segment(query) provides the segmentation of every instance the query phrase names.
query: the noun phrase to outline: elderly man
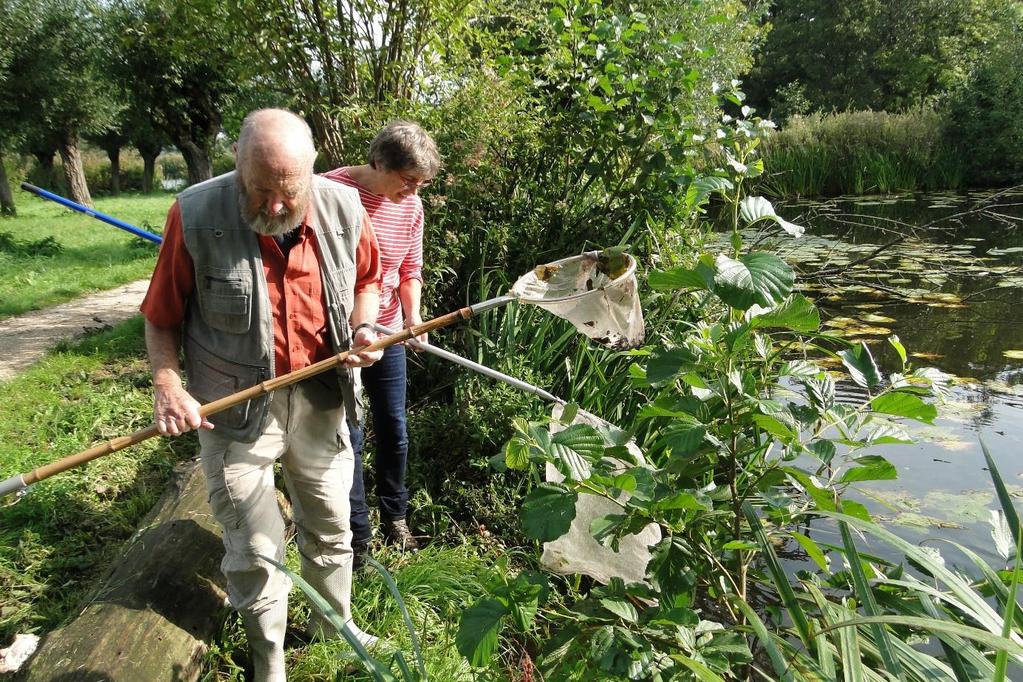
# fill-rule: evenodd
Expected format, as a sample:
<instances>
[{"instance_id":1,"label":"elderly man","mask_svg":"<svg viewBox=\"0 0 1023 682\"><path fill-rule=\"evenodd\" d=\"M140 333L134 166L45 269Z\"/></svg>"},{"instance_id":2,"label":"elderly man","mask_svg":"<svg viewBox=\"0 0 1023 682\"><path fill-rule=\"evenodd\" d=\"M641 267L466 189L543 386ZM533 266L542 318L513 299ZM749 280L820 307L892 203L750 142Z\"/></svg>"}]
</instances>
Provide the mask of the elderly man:
<instances>
[{"instance_id":1,"label":"elderly man","mask_svg":"<svg viewBox=\"0 0 1023 682\"><path fill-rule=\"evenodd\" d=\"M352 368L371 365L382 352L354 354L339 371L324 373L205 419L198 414L199 403L215 400L273 376L297 370L348 349L372 343L379 300L380 266L377 242L356 191L312 174L315 152L309 127L291 112L270 109L253 112L244 121L236 148L236 170L185 190L169 212L158 263L141 309L146 319L146 341L153 372L156 423L161 434L176 435L197 427L212 510L222 529L226 553L222 563L231 603L240 612L251 649L256 680L285 680L283 645L290 580L258 555L284 560L284 526L275 496L274 463L280 461L294 511L303 576L325 597L367 644L374 640L351 623L352 556L348 498L354 461L345 417L355 420ZM181 382L178 353L183 346L188 392Z\"/></svg>"}]
</instances>

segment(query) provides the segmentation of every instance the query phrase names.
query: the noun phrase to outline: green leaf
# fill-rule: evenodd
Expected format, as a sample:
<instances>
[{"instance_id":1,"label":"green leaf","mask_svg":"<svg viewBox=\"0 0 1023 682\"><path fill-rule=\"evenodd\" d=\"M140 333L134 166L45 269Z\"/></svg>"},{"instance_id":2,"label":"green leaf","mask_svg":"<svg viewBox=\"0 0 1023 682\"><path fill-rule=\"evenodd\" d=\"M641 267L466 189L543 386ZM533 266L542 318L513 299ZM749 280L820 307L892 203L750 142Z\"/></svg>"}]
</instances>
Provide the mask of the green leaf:
<instances>
[{"instance_id":1,"label":"green leaf","mask_svg":"<svg viewBox=\"0 0 1023 682\"><path fill-rule=\"evenodd\" d=\"M752 419L760 428L785 443L789 443L798 438L798 433L791 428L791 427L775 417L763 414L754 414Z\"/></svg>"},{"instance_id":2,"label":"green leaf","mask_svg":"<svg viewBox=\"0 0 1023 682\"><path fill-rule=\"evenodd\" d=\"M881 380L881 375L867 346L861 342L859 346L845 350L839 354L853 381L862 387L872 390L878 386Z\"/></svg>"},{"instance_id":3,"label":"green leaf","mask_svg":"<svg viewBox=\"0 0 1023 682\"><path fill-rule=\"evenodd\" d=\"M715 192L723 192L732 189L734 186L732 182L726 178L714 176L705 176L695 179L691 185L691 190L695 190L692 195L693 206L699 206L706 202L710 195Z\"/></svg>"},{"instance_id":4,"label":"green leaf","mask_svg":"<svg viewBox=\"0 0 1023 682\"><path fill-rule=\"evenodd\" d=\"M633 623L638 622L638 613L635 607L627 601L620 599L605 598L599 600L600 604L606 609L628 622Z\"/></svg>"},{"instance_id":5,"label":"green leaf","mask_svg":"<svg viewBox=\"0 0 1023 682\"><path fill-rule=\"evenodd\" d=\"M759 549L758 545L754 542L739 540L733 540L722 545L722 550L739 550L750 551Z\"/></svg>"},{"instance_id":6,"label":"green leaf","mask_svg":"<svg viewBox=\"0 0 1023 682\"><path fill-rule=\"evenodd\" d=\"M822 462L826 464L830 463L837 451L835 444L829 440L816 440L809 445L808 449Z\"/></svg>"},{"instance_id":7,"label":"green leaf","mask_svg":"<svg viewBox=\"0 0 1023 682\"><path fill-rule=\"evenodd\" d=\"M844 472L839 482L843 484L852 482L880 480L893 480L897 478L897 472L894 466L883 457L875 455L859 457L855 461L861 465L849 469Z\"/></svg>"},{"instance_id":8,"label":"green leaf","mask_svg":"<svg viewBox=\"0 0 1023 682\"><path fill-rule=\"evenodd\" d=\"M772 254L764 252L751 252L735 260L723 255L719 255L715 263L717 271L714 278L716 294L728 305L741 310L746 310L755 304L767 308L777 305L789 296L794 280L793 271L783 260Z\"/></svg>"},{"instance_id":9,"label":"green leaf","mask_svg":"<svg viewBox=\"0 0 1023 682\"><path fill-rule=\"evenodd\" d=\"M801 237L805 231L803 227L792 223L783 219L776 214L772 205L767 199L759 196L744 198L740 204L739 213L748 226L758 221L766 219L776 222L786 232L794 237Z\"/></svg>"},{"instance_id":10,"label":"green leaf","mask_svg":"<svg viewBox=\"0 0 1023 682\"><path fill-rule=\"evenodd\" d=\"M698 451L704 440L706 433L706 427L702 424L693 419L689 421L677 420L666 429L662 438L663 446L671 448L671 457L686 457Z\"/></svg>"},{"instance_id":11,"label":"green leaf","mask_svg":"<svg viewBox=\"0 0 1023 682\"><path fill-rule=\"evenodd\" d=\"M523 530L528 537L543 542L550 542L564 535L568 530L576 514L576 503L578 495L562 484L546 482L540 484L529 493L524 500L521 514Z\"/></svg>"},{"instance_id":12,"label":"green leaf","mask_svg":"<svg viewBox=\"0 0 1023 682\"><path fill-rule=\"evenodd\" d=\"M900 391L893 391L880 395L869 402L870 407L874 412L910 418L931 424L937 415L937 410L935 406L927 403L916 395Z\"/></svg>"},{"instance_id":13,"label":"green leaf","mask_svg":"<svg viewBox=\"0 0 1023 682\"><path fill-rule=\"evenodd\" d=\"M704 277L705 273L698 269L690 269L680 267L667 270L650 272L648 276L648 283L651 289L658 291L687 289L703 290L708 289L710 284Z\"/></svg>"},{"instance_id":14,"label":"green leaf","mask_svg":"<svg viewBox=\"0 0 1023 682\"><path fill-rule=\"evenodd\" d=\"M498 648L498 634L502 626L501 618L511 612L496 599L486 598L462 612L456 637L456 648L474 667L489 667Z\"/></svg>"},{"instance_id":15,"label":"green leaf","mask_svg":"<svg viewBox=\"0 0 1023 682\"><path fill-rule=\"evenodd\" d=\"M655 350L647 364L647 380L653 385L672 380L680 373L689 371L694 365L696 357L689 349L681 347L667 349L661 348Z\"/></svg>"},{"instance_id":16,"label":"green leaf","mask_svg":"<svg viewBox=\"0 0 1023 682\"><path fill-rule=\"evenodd\" d=\"M778 327L800 332L812 332L819 329L821 321L819 312L813 304L801 294L793 294L773 309L752 318L751 323L754 328Z\"/></svg>"},{"instance_id":17,"label":"green leaf","mask_svg":"<svg viewBox=\"0 0 1023 682\"><path fill-rule=\"evenodd\" d=\"M872 519L868 509L862 504L853 500L844 499L840 501L839 508L841 512L862 520L870 522Z\"/></svg>"},{"instance_id":18,"label":"green leaf","mask_svg":"<svg viewBox=\"0 0 1023 682\"><path fill-rule=\"evenodd\" d=\"M652 556L647 568L647 574L652 584L662 592L668 595L684 593L694 585L695 580L690 564L691 563L688 550L682 539L673 536L669 536L662 539L652 550Z\"/></svg>"},{"instance_id":19,"label":"green leaf","mask_svg":"<svg viewBox=\"0 0 1023 682\"><path fill-rule=\"evenodd\" d=\"M826 556L814 540L803 534L793 531L788 532L801 546L806 553L825 573L829 572L830 568L828 560Z\"/></svg>"},{"instance_id":20,"label":"green leaf","mask_svg":"<svg viewBox=\"0 0 1023 682\"><path fill-rule=\"evenodd\" d=\"M529 463L530 446L521 439L513 437L506 443L504 453L504 464L510 469L521 470L526 469Z\"/></svg>"},{"instance_id":21,"label":"green leaf","mask_svg":"<svg viewBox=\"0 0 1023 682\"><path fill-rule=\"evenodd\" d=\"M894 334L888 337L888 342L898 354L901 360L902 365L904 366L907 360L907 352L904 346L900 341L899 337Z\"/></svg>"}]
</instances>

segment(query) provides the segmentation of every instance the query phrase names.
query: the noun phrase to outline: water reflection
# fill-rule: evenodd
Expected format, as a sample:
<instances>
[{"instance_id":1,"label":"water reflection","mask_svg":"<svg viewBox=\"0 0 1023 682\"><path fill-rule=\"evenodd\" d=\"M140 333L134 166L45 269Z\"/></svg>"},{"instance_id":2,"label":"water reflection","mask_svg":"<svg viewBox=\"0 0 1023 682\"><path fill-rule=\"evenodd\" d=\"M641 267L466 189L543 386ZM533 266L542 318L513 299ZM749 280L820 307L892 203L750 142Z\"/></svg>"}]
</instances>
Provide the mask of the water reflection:
<instances>
[{"instance_id":1,"label":"water reflection","mask_svg":"<svg viewBox=\"0 0 1023 682\"><path fill-rule=\"evenodd\" d=\"M1023 499L1023 459L1018 455L1023 439L1023 319L1018 311L1023 296L1023 192L942 194L792 203L778 207L779 214L808 228L803 240L778 240L776 247L798 271L805 294L816 301L827 328L867 344L885 373L898 369L898 354L884 341L892 334L898 335L915 367L933 366L956 377L954 389L933 425L909 425L919 444L877 447L865 454L882 454L898 468L899 480L867 483L851 494L908 540L920 542L958 541L998 565L1005 563L994 552L988 518L998 506L980 449L979 437L983 437L1014 497ZM839 398L862 400L862 390L851 384L839 385ZM964 558L946 544L940 550L954 561ZM882 556L891 556L884 547L869 545Z\"/></svg>"}]
</instances>

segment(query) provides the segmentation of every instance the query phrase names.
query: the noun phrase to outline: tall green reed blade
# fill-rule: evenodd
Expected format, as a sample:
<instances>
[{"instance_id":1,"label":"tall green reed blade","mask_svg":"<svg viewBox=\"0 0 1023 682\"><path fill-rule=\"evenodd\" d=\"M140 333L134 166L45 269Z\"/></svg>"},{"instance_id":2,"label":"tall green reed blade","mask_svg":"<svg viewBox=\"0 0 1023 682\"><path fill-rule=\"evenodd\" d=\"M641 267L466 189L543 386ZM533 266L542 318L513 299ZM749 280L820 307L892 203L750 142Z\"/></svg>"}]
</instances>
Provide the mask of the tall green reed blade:
<instances>
[{"instance_id":1,"label":"tall green reed blade","mask_svg":"<svg viewBox=\"0 0 1023 682\"><path fill-rule=\"evenodd\" d=\"M416 634L414 625L397 585L390 573L379 562L368 556L366 560L383 578L398 606L409 634L422 682L429 680L425 667L420 643Z\"/></svg>"},{"instance_id":2,"label":"tall green reed blade","mask_svg":"<svg viewBox=\"0 0 1023 682\"><path fill-rule=\"evenodd\" d=\"M974 562L984 575L999 604L1002 609L1008 609L1009 591L995 570L983 559L967 547L955 542L943 540L949 544L955 547ZM1017 599L1017 604L1013 609L1013 620L1018 631L1023 632L1023 611L1019 607Z\"/></svg>"},{"instance_id":3,"label":"tall green reed blade","mask_svg":"<svg viewBox=\"0 0 1023 682\"><path fill-rule=\"evenodd\" d=\"M873 624L900 625L934 633L950 633L979 643L995 650L1004 650L1019 660L1023 660L1023 647L1017 642L982 629L944 620L911 616L887 616L872 616L853 618L828 626L821 630L822 633Z\"/></svg>"},{"instance_id":4,"label":"tall green reed blade","mask_svg":"<svg viewBox=\"0 0 1023 682\"><path fill-rule=\"evenodd\" d=\"M733 599L733 604L741 610L750 626L764 647L773 666L780 679L784 682L794 682L791 667L780 650L772 639L765 625L753 609L736 595Z\"/></svg>"},{"instance_id":5,"label":"tall green reed blade","mask_svg":"<svg viewBox=\"0 0 1023 682\"><path fill-rule=\"evenodd\" d=\"M872 591L862 567L861 561L853 540L852 535L847 524L839 522L840 531L845 548L847 561L852 575L857 595L867 614L871 616L877 616L881 615ZM887 671L898 678L903 679L902 670L895 656L892 643L888 632L882 625L872 626L875 639L884 665Z\"/></svg>"},{"instance_id":6,"label":"tall green reed blade","mask_svg":"<svg viewBox=\"0 0 1023 682\"><path fill-rule=\"evenodd\" d=\"M839 611L839 622L829 627L840 628L839 635L841 646L843 677L844 682L861 682L863 678L863 667L861 663L861 655L857 627L844 627L856 614L855 602L851 600L850 604ZM828 627L821 631L826 633Z\"/></svg>"},{"instance_id":7,"label":"tall green reed blade","mask_svg":"<svg viewBox=\"0 0 1023 682\"><path fill-rule=\"evenodd\" d=\"M893 546L906 556L925 568L932 576L946 585L962 605L965 611L992 634L1001 632L1002 619L986 601L982 596L973 590L966 580L934 560L933 556L923 549L906 541L884 528L874 523L855 517L835 512L816 510L815 514L824 517L846 522L851 526L871 535Z\"/></svg>"},{"instance_id":8,"label":"tall green reed blade","mask_svg":"<svg viewBox=\"0 0 1023 682\"><path fill-rule=\"evenodd\" d=\"M1020 520L1009 494L991 455L983 439L981 437L980 442L985 459L1001 505L1014 538L1020 538Z\"/></svg>"},{"instance_id":9,"label":"tall green reed blade","mask_svg":"<svg viewBox=\"0 0 1023 682\"><path fill-rule=\"evenodd\" d=\"M1016 603L1016 596L1020 579L1021 547L1023 543L1023 536L1017 535L1016 540L1016 553L1012 579L1006 604L1002 633L1002 637L1009 638L1011 633ZM1006 650L1001 650L996 654L995 663L995 682L1002 682L1006 679L1007 663L1008 663ZM992 466L992 474L996 471Z\"/></svg>"},{"instance_id":10,"label":"tall green reed blade","mask_svg":"<svg viewBox=\"0 0 1023 682\"><path fill-rule=\"evenodd\" d=\"M743 502L742 509L743 513L755 536L767 561L768 567L783 602L797 628L801 640L806 647L813 649L816 645L816 641L812 635L807 616L798 602L794 592L782 568L775 552L751 503Z\"/></svg>"},{"instance_id":11,"label":"tall green reed blade","mask_svg":"<svg viewBox=\"0 0 1023 682\"><path fill-rule=\"evenodd\" d=\"M969 662L982 676L978 679L987 679L994 675L994 669L982 654L960 637L949 635L944 635L937 638L956 677L957 682L971 682L977 678L969 673L966 666ZM938 619L942 617L931 598L923 594L918 594L918 599L924 610L931 618ZM989 677L983 677L986 672Z\"/></svg>"},{"instance_id":12,"label":"tall green reed blade","mask_svg":"<svg viewBox=\"0 0 1023 682\"><path fill-rule=\"evenodd\" d=\"M332 606L307 582L284 564L263 555L257 555L283 572L299 587L318 611L333 625L349 644L377 682L398 682L392 672L381 662L373 657L366 649Z\"/></svg>"}]
</instances>

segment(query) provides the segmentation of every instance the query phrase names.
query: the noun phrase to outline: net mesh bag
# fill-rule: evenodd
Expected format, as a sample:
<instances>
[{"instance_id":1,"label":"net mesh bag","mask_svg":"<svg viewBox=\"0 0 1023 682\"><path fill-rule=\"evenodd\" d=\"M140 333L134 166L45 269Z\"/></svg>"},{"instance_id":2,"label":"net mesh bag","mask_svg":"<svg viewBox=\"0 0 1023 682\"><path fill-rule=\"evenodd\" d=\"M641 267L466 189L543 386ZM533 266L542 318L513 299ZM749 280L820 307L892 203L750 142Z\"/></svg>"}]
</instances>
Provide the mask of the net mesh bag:
<instances>
[{"instance_id":1,"label":"net mesh bag","mask_svg":"<svg viewBox=\"0 0 1023 682\"><path fill-rule=\"evenodd\" d=\"M520 302L536 305L559 317L569 320L579 331L600 344L616 349L637 347L643 343L645 333L636 277L636 262L632 255L609 249L586 253L539 266L517 280L511 291Z\"/></svg>"},{"instance_id":2,"label":"net mesh bag","mask_svg":"<svg viewBox=\"0 0 1023 682\"><path fill-rule=\"evenodd\" d=\"M638 533L621 538L617 552L598 543L590 533L590 526L595 519L611 514L621 513L621 508L612 501L590 493L579 493L576 505L576 515L567 533L558 539L544 544L541 563L547 569L560 574L585 574L606 585L615 576L628 583L645 582L646 567L651 558L651 547L661 540L660 528L655 524L649 524ZM584 423L596 427L610 427L609 423L580 409L572 423ZM589 474L585 461L578 459L568 463L573 475L583 479ZM559 483L565 477L549 462L546 468L546 480ZM564 406L558 405L553 408L554 421L550 427L553 433L566 427L559 422ZM645 461L639 448L631 440L626 447L641 465ZM614 465L623 471L632 465L613 458ZM630 497L624 492L619 498L622 503Z\"/></svg>"}]
</instances>

